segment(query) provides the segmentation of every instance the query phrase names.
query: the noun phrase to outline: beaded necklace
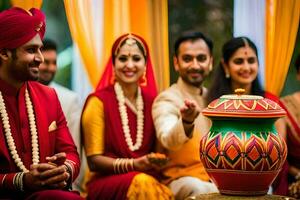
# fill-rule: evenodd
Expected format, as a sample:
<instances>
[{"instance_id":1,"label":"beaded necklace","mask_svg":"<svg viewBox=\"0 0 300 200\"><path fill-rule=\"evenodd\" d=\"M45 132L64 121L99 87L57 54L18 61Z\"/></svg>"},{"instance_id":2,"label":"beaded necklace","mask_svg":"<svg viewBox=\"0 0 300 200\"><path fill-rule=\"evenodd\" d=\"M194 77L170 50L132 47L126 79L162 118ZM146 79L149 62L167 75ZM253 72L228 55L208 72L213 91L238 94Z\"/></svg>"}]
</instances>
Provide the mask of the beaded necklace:
<instances>
[{"instance_id":1,"label":"beaded necklace","mask_svg":"<svg viewBox=\"0 0 300 200\"><path fill-rule=\"evenodd\" d=\"M118 102L118 106L121 118L121 121L124 134L126 142L130 150L133 151L137 150L141 147L143 139L144 116L143 111L144 104L143 101L140 87L138 87L137 100L136 99L137 113L137 131L136 142L137 143L133 144L132 140L128 123L128 117L125 104L125 98L124 93L119 83L117 81L114 86L114 88Z\"/></svg>"},{"instance_id":2,"label":"beaded necklace","mask_svg":"<svg viewBox=\"0 0 300 200\"><path fill-rule=\"evenodd\" d=\"M29 171L25 166L20 158L15 145L14 139L12 135L9 122L9 118L7 113L6 108L3 97L1 91L0 92L0 110L2 122L4 129L6 141L11 155L14 160L15 163L19 168L22 172L27 172ZM31 135L32 153L32 160L33 164L38 164L39 162L39 152L38 137L35 119L32 102L29 96L28 90L26 88L25 93L25 100L29 122Z\"/></svg>"}]
</instances>

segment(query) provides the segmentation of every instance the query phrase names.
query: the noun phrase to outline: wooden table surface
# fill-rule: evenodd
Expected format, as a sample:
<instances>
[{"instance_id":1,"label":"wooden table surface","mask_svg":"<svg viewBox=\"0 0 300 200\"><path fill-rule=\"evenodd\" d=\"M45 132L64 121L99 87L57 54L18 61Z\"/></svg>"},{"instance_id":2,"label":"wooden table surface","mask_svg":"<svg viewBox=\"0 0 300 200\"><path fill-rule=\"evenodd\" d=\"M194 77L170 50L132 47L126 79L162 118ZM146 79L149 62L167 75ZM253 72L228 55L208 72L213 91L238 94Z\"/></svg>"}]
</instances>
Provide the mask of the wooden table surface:
<instances>
[{"instance_id":1,"label":"wooden table surface","mask_svg":"<svg viewBox=\"0 0 300 200\"><path fill-rule=\"evenodd\" d=\"M214 193L210 194L204 194L192 197L187 198L186 200L295 200L294 198L281 196L276 195L272 195L254 196L234 196L224 195L217 193Z\"/></svg>"}]
</instances>

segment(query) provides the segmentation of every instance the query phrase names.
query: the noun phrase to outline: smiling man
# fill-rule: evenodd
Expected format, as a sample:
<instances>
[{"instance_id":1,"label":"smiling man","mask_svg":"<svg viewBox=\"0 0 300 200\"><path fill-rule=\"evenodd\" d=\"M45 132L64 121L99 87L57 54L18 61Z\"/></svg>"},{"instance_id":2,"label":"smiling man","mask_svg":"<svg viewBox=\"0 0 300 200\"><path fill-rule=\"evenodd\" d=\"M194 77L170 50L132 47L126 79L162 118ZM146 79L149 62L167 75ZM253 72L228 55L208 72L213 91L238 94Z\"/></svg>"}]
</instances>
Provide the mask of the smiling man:
<instances>
[{"instance_id":1,"label":"smiling man","mask_svg":"<svg viewBox=\"0 0 300 200\"><path fill-rule=\"evenodd\" d=\"M152 110L152 114L155 125L157 137L164 151L170 159L169 165L163 171L164 177L167 177L164 181L170 188L174 194L176 199L182 199L203 193L217 192L218 191L215 185L209 182L209 178L200 160L199 150L200 138L209 130L210 122L199 113L206 105L205 98L207 94L207 90L202 85L204 80L212 69L213 60L212 53L213 45L212 41L200 32L187 32L177 39L175 46L175 54L173 59L175 69L179 74L179 80L169 88L160 94L155 100Z\"/></svg>"},{"instance_id":2,"label":"smiling man","mask_svg":"<svg viewBox=\"0 0 300 200\"><path fill-rule=\"evenodd\" d=\"M39 66L44 60L41 52L42 42L45 31L45 16L40 10L32 8L28 11L14 7L0 13L0 112L1 116L0 129L0 199L80 199L80 195L67 191L69 187L78 174L80 165L79 157L67 126L66 121L56 94L54 90L36 82L39 76Z\"/></svg>"}]
</instances>

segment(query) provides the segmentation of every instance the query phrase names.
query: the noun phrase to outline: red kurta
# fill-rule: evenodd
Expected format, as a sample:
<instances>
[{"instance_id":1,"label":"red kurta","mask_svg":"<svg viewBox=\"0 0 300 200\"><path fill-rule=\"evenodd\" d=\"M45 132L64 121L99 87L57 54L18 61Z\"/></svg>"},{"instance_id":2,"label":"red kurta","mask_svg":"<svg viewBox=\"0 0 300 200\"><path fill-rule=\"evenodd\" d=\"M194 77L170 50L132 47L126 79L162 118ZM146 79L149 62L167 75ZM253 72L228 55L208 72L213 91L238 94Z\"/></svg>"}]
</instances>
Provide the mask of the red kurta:
<instances>
[{"instance_id":1,"label":"red kurta","mask_svg":"<svg viewBox=\"0 0 300 200\"><path fill-rule=\"evenodd\" d=\"M104 142L105 148L103 155L115 158L137 158L149 153L154 150L155 136L155 131L151 115L151 107L154 98L142 91L142 93L144 104L144 121L143 140L142 145L139 150L135 151L130 150L125 140L117 101L113 86L110 86L102 90L95 92L93 95L99 98L103 104L105 120L105 138ZM98 174L89 182L88 187L89 199L126 199L127 191L135 175L140 172L128 172L130 173L116 175L116 174L106 176ZM137 124L137 117L130 108L126 106L128 115L129 125L131 136L134 144L136 140Z\"/></svg>"},{"instance_id":2,"label":"red kurta","mask_svg":"<svg viewBox=\"0 0 300 200\"><path fill-rule=\"evenodd\" d=\"M8 115L12 134L18 153L26 168L29 169L32 162L32 156L31 137L27 112L25 102L25 89L28 88L28 89L33 106L38 134L39 149L40 163L47 162L45 158L60 152L65 152L69 161L73 164L73 169L72 179L74 180L79 173L80 163L79 157L68 127L58 99L54 89L48 87L35 82L28 82L25 84L18 90L0 79L0 87ZM17 193L10 190L15 190L12 180L16 173L21 171L19 170L11 156L6 142L3 124L1 121L0 130L0 198L4 195L13 193ZM55 121L58 129L48 132L49 125ZM5 185L2 185L4 177L5 179Z\"/></svg>"}]
</instances>

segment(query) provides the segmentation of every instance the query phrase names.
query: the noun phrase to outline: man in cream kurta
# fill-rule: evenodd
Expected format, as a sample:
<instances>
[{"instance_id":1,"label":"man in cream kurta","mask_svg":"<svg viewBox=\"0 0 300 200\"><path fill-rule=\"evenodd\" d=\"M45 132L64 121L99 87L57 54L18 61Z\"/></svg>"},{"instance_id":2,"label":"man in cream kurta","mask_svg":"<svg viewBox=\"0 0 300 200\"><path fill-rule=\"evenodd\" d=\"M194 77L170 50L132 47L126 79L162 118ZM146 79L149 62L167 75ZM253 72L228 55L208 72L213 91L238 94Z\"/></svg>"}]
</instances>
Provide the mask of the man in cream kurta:
<instances>
[{"instance_id":1,"label":"man in cream kurta","mask_svg":"<svg viewBox=\"0 0 300 200\"><path fill-rule=\"evenodd\" d=\"M200 113L202 109L206 107L205 98L207 91L202 85L204 78L210 73L212 66L212 50L213 46L211 40L206 37L200 32L191 32L183 34L176 42L175 45L174 68L179 72L180 77L177 82L158 96L153 104L152 113L155 125L158 140L164 151L170 159L170 161L163 171L165 178L163 181L169 186L174 194L176 199L184 199L187 197L204 193L217 192L217 188L213 183L209 182L209 178L200 160L199 148L200 144L200 140L203 135L208 132L210 125L210 121Z\"/></svg>"}]
</instances>

